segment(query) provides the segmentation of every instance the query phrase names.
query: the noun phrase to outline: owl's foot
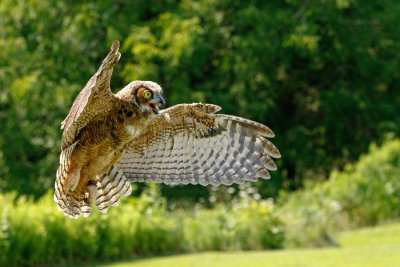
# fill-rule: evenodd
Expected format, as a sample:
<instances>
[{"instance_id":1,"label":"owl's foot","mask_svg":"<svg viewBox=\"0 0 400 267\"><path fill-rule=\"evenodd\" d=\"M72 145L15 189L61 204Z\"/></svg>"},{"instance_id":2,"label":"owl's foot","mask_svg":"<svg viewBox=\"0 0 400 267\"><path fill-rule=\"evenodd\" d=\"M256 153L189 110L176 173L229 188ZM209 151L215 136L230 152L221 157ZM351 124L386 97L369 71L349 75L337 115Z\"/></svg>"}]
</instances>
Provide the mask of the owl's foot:
<instances>
[{"instance_id":1,"label":"owl's foot","mask_svg":"<svg viewBox=\"0 0 400 267\"><path fill-rule=\"evenodd\" d=\"M80 169L77 168L72 171L73 172L68 172L64 181L64 188L66 192L71 192L75 190L79 183L80 177Z\"/></svg>"},{"instance_id":2,"label":"owl's foot","mask_svg":"<svg viewBox=\"0 0 400 267\"><path fill-rule=\"evenodd\" d=\"M91 206L95 201L97 197L97 185L96 187L97 182L93 180L89 180L87 187L88 191L85 193L85 197L84 200L87 205Z\"/></svg>"}]
</instances>

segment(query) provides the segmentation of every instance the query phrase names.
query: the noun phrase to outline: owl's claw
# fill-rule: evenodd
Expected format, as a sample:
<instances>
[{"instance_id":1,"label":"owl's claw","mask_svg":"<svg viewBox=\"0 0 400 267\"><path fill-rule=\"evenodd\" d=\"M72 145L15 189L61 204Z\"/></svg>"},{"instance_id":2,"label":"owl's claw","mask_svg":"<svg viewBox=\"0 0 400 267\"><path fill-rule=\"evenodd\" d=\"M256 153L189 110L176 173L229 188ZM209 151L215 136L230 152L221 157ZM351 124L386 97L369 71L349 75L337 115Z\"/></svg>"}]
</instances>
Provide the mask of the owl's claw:
<instances>
[{"instance_id":1,"label":"owl's claw","mask_svg":"<svg viewBox=\"0 0 400 267\"><path fill-rule=\"evenodd\" d=\"M89 193L86 193L83 200L85 204L89 205L90 207L91 203L89 203Z\"/></svg>"},{"instance_id":2,"label":"owl's claw","mask_svg":"<svg viewBox=\"0 0 400 267\"><path fill-rule=\"evenodd\" d=\"M95 185L98 183L94 180L89 180L88 185L88 186Z\"/></svg>"}]
</instances>

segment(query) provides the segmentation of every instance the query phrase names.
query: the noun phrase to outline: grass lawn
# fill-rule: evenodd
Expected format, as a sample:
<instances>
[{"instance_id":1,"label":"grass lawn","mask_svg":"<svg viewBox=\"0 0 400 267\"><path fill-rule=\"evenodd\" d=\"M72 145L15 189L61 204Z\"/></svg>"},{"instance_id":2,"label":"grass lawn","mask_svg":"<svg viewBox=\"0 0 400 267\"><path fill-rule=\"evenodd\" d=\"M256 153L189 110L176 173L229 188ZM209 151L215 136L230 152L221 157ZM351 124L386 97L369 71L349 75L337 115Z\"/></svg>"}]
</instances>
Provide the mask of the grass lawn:
<instances>
[{"instance_id":1,"label":"grass lawn","mask_svg":"<svg viewBox=\"0 0 400 267\"><path fill-rule=\"evenodd\" d=\"M188 266L192 267L209 266L227 266L231 267L238 266L252 267L259 266L344 266L386 266L400 266L400 224L391 224L382 226L351 231L341 233L338 239L339 243L339 247L332 248L287 250L236 252L210 252L191 254L187 254L136 259L129 261L117 262L106 265L98 265L96 266L126 267L130 266L140 267L177 267Z\"/></svg>"}]
</instances>

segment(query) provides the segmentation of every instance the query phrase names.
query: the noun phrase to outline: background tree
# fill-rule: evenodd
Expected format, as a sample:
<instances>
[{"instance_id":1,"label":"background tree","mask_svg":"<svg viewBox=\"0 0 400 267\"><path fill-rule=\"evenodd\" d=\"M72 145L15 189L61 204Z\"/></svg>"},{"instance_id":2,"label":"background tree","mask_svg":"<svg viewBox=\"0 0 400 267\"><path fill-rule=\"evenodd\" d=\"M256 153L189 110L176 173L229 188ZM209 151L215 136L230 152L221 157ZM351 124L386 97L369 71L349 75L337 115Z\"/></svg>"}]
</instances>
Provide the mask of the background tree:
<instances>
[{"instance_id":1,"label":"background tree","mask_svg":"<svg viewBox=\"0 0 400 267\"><path fill-rule=\"evenodd\" d=\"M374 141L379 141L400 133L400 97L398 93L400 45L400 2L388 0L369 2L352 0L300 1L205 1L107 1L20 1L2 0L0 4L0 127L0 187L5 191L16 190L23 194L41 195L52 186L57 165L61 132L59 126L77 94L97 68L112 41L121 39L123 56L114 73L113 82L114 92L133 79L149 79L160 83L165 89L168 105L185 102L210 102L223 106L223 112L247 117L268 124L278 135L274 141L284 157L278 163L281 172L275 172L271 181L257 183L263 196L274 195L280 188L295 189L302 185L304 179L322 179L331 168L340 168L346 163L354 160ZM163 191L169 195L182 195L186 191L177 187ZM207 193L193 186L190 192L199 196Z\"/></svg>"}]
</instances>

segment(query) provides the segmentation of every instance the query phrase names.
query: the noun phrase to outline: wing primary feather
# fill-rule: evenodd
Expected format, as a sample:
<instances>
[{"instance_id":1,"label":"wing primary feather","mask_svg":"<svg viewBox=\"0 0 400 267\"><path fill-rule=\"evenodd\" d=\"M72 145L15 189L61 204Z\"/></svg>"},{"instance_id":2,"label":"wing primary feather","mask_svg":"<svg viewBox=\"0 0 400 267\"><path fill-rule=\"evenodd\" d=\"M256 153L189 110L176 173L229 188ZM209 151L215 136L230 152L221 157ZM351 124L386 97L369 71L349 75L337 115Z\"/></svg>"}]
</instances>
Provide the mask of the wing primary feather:
<instances>
[{"instance_id":1,"label":"wing primary feather","mask_svg":"<svg viewBox=\"0 0 400 267\"><path fill-rule=\"evenodd\" d=\"M186 133L185 132L182 136L182 165L183 167L181 179L183 184L187 185L187 184L191 183L191 182L193 178L191 170L190 161L188 152L187 147L187 143L188 138Z\"/></svg>"},{"instance_id":2,"label":"wing primary feather","mask_svg":"<svg viewBox=\"0 0 400 267\"><path fill-rule=\"evenodd\" d=\"M109 201L109 205L114 206L118 206L119 202L120 202L119 191L113 182L113 179L115 179L117 175L114 177L110 175L112 173L108 172L107 175L104 180L106 180L106 185L103 185L103 191L108 197Z\"/></svg>"},{"instance_id":3,"label":"wing primary feather","mask_svg":"<svg viewBox=\"0 0 400 267\"><path fill-rule=\"evenodd\" d=\"M197 163L199 179L199 184L205 186L209 184L208 178L204 175L203 165L204 149L203 147L202 149L200 142L201 140L198 138L194 137L193 142L194 152L195 160Z\"/></svg>"},{"instance_id":4,"label":"wing primary feather","mask_svg":"<svg viewBox=\"0 0 400 267\"><path fill-rule=\"evenodd\" d=\"M190 135L189 137L189 141L190 157L192 170L192 174L195 181L195 184L199 184L200 182L201 168L200 170L199 162L195 145L195 137L194 135Z\"/></svg>"},{"instance_id":5,"label":"wing primary feather","mask_svg":"<svg viewBox=\"0 0 400 267\"><path fill-rule=\"evenodd\" d=\"M179 134L176 138L177 141L176 142L179 146L179 152L177 166L176 172L177 178L178 183L184 184L186 180L185 171L185 167L184 158L185 158L183 142L184 137L183 134Z\"/></svg>"},{"instance_id":6,"label":"wing primary feather","mask_svg":"<svg viewBox=\"0 0 400 267\"><path fill-rule=\"evenodd\" d=\"M254 135L261 135L267 137L271 137L271 138L275 136L272 130L268 127L260 123L259 123L239 117L233 116L231 115L219 114L214 115L217 117L219 122L221 125L226 124L222 121L226 120L229 121L233 121L240 124L245 128L249 129L254 132Z\"/></svg>"},{"instance_id":7,"label":"wing primary feather","mask_svg":"<svg viewBox=\"0 0 400 267\"><path fill-rule=\"evenodd\" d=\"M164 167L165 156L167 149L167 144L165 141L161 141L161 143L159 153L160 153L156 163L158 167L156 167L157 172L157 176L155 177L155 181L158 182L163 182L165 178L166 179L167 179L165 173L163 173Z\"/></svg>"},{"instance_id":8,"label":"wing primary feather","mask_svg":"<svg viewBox=\"0 0 400 267\"><path fill-rule=\"evenodd\" d=\"M194 174L193 167L191 159L192 153L192 144L190 143L191 135L192 134L186 134L186 137L184 142L185 146L186 158L184 162L186 166L185 167L185 173L189 182L190 183L195 185L198 184L198 183Z\"/></svg>"},{"instance_id":9,"label":"wing primary feather","mask_svg":"<svg viewBox=\"0 0 400 267\"><path fill-rule=\"evenodd\" d=\"M173 165L172 161L177 159L175 159L173 158L173 154L175 143L173 138L169 138L167 142L167 155L165 155L165 162L163 161L165 168L166 177L168 185L169 184L174 184L175 182L175 180L173 174L175 168Z\"/></svg>"},{"instance_id":10,"label":"wing primary feather","mask_svg":"<svg viewBox=\"0 0 400 267\"><path fill-rule=\"evenodd\" d=\"M228 181L226 181L221 175L219 168L221 164L220 165L220 161L222 158L223 148L224 148L223 144L223 140L225 137L226 136L221 136L218 143L213 149L214 158L210 158L210 159L212 162L210 165L210 170L207 174L212 177L215 177L216 180L223 184L226 184L230 182Z\"/></svg>"},{"instance_id":11,"label":"wing primary feather","mask_svg":"<svg viewBox=\"0 0 400 267\"><path fill-rule=\"evenodd\" d=\"M220 137L212 137L210 141L211 146L207 147L209 148L208 154L206 154L205 163L205 167L204 174L208 179L209 183L214 186L217 186L221 184L221 180L213 173L213 169L215 165L215 158L214 160L215 154L215 148L217 148L219 143Z\"/></svg>"},{"instance_id":12,"label":"wing primary feather","mask_svg":"<svg viewBox=\"0 0 400 267\"><path fill-rule=\"evenodd\" d=\"M155 181L156 183L160 183L162 182L161 177L161 172L162 172L161 168L164 150L165 150L165 144L163 141L162 143L155 147L154 150L154 155L152 168L151 173L151 181Z\"/></svg>"},{"instance_id":13,"label":"wing primary feather","mask_svg":"<svg viewBox=\"0 0 400 267\"><path fill-rule=\"evenodd\" d=\"M170 171L170 175L172 182L171 184L178 184L179 182L179 174L178 172L180 156L181 148L180 150L181 145L182 144L176 141L181 141L177 139L179 136L175 138L171 137L170 137L173 141L173 145L171 153L171 158L169 162L169 166L168 167Z\"/></svg>"},{"instance_id":14,"label":"wing primary feather","mask_svg":"<svg viewBox=\"0 0 400 267\"><path fill-rule=\"evenodd\" d=\"M262 147L266 150L269 155L275 158L280 158L281 156L280 152L279 151L273 143L268 140L264 138L256 138L262 143Z\"/></svg>"},{"instance_id":15,"label":"wing primary feather","mask_svg":"<svg viewBox=\"0 0 400 267\"><path fill-rule=\"evenodd\" d=\"M225 163L229 153L227 149L229 147L228 143L228 139L226 135L222 135L221 141L219 145L220 148L215 157L216 164L214 168L214 173L216 177L220 180L222 184L229 185L231 185L233 182L230 177L226 176L222 169L221 168Z\"/></svg>"},{"instance_id":16,"label":"wing primary feather","mask_svg":"<svg viewBox=\"0 0 400 267\"><path fill-rule=\"evenodd\" d=\"M107 112L113 108L112 101L108 101L113 98L113 94L110 89L110 79L113 71L113 67L119 60L121 55L118 51L119 47L119 42L115 41L112 46L111 50L103 61L96 73L91 77L85 86L80 92L74 101L69 113L61 124L61 129L64 129L61 145L61 148L64 149L70 145L75 139L80 130L92 119L101 112Z\"/></svg>"},{"instance_id":17,"label":"wing primary feather","mask_svg":"<svg viewBox=\"0 0 400 267\"><path fill-rule=\"evenodd\" d=\"M170 152L171 152L169 148L169 140L166 140L164 144L165 145L164 148L163 156L161 160L162 164L161 162L160 170L161 168L160 177L161 178L160 180L164 182L166 184L171 184L170 177L168 171L168 166L170 158Z\"/></svg>"},{"instance_id":18,"label":"wing primary feather","mask_svg":"<svg viewBox=\"0 0 400 267\"><path fill-rule=\"evenodd\" d=\"M271 157L279 157L280 153L272 143L263 137L272 137L273 133L269 128L261 124L235 116L215 114L206 115L214 109L200 104L188 105L184 104L170 108L161 112L163 121L159 117L151 123L159 126L153 125L149 133L156 136L142 158L137 160L138 154L133 153L122 161L121 166L124 171L128 170L127 175L130 179L137 173L139 177L144 173L144 178L138 180L163 182L167 184L188 183L205 185L210 184L217 185L221 184L243 183L247 181L256 181L260 177L266 179L270 177L268 170L275 170L276 166ZM139 169L135 170L125 167L126 162L138 162Z\"/></svg>"},{"instance_id":19,"label":"wing primary feather","mask_svg":"<svg viewBox=\"0 0 400 267\"><path fill-rule=\"evenodd\" d=\"M129 196L130 195L132 191L132 187L130 183L127 178L122 171L120 171L117 167L113 165L110 169L108 175L111 182L117 189L119 193L125 196Z\"/></svg>"},{"instance_id":20,"label":"wing primary feather","mask_svg":"<svg viewBox=\"0 0 400 267\"><path fill-rule=\"evenodd\" d=\"M145 163L147 159L145 155L141 155L140 158L140 160L138 164L138 168L139 169L135 170L136 174L136 176L135 180L139 182L144 182L144 172L141 170L143 170L143 166Z\"/></svg>"},{"instance_id":21,"label":"wing primary feather","mask_svg":"<svg viewBox=\"0 0 400 267\"><path fill-rule=\"evenodd\" d=\"M109 199L106 193L105 194L105 189L103 185L106 181L106 179L107 175L105 173L97 182L97 187L98 193L95 203L100 212L105 213L108 211L109 205Z\"/></svg>"},{"instance_id":22,"label":"wing primary feather","mask_svg":"<svg viewBox=\"0 0 400 267\"><path fill-rule=\"evenodd\" d=\"M148 161L146 161L147 163L146 162L147 167L145 172L144 173L144 177L145 181L154 181L155 179L153 175L154 165L154 164L156 157L156 152L157 146L151 146L146 153Z\"/></svg>"},{"instance_id":23,"label":"wing primary feather","mask_svg":"<svg viewBox=\"0 0 400 267\"><path fill-rule=\"evenodd\" d=\"M143 180L146 181L152 180L151 174L153 165L154 165L154 154L153 156L151 152L154 151L154 147L149 147L147 152L145 153L144 157L145 159L144 164L141 169L143 177Z\"/></svg>"},{"instance_id":24,"label":"wing primary feather","mask_svg":"<svg viewBox=\"0 0 400 267\"><path fill-rule=\"evenodd\" d=\"M250 171L244 165L240 164L239 163L243 155L241 154L242 150L237 148L241 146L237 142L237 141L236 137L233 138L231 138L230 148L231 146L232 148L231 158L232 160L230 164L235 170L236 170L237 174L244 178L246 180L252 181L254 179Z\"/></svg>"}]
</instances>

